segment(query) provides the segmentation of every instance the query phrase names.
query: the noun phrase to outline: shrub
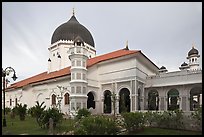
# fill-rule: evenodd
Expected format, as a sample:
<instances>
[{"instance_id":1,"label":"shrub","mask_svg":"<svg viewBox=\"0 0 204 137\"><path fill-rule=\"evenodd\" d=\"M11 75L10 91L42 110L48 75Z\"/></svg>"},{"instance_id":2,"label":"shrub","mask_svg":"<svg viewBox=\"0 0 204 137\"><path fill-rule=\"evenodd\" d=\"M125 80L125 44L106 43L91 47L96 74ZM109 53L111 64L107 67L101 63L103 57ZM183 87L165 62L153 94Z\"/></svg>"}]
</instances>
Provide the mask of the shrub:
<instances>
[{"instance_id":1,"label":"shrub","mask_svg":"<svg viewBox=\"0 0 204 137\"><path fill-rule=\"evenodd\" d=\"M63 118L62 113L61 114L57 108L51 108L53 109L48 108L50 109L43 111L40 117L39 118L39 125L44 128L48 128L49 126L49 119L52 118L53 120L53 127L55 128L57 124L61 123Z\"/></svg>"},{"instance_id":2,"label":"shrub","mask_svg":"<svg viewBox=\"0 0 204 137\"><path fill-rule=\"evenodd\" d=\"M144 126L145 118L142 112L124 112L126 113L122 113L122 115L124 119L124 123L125 127L128 131L129 132L133 132L143 128Z\"/></svg>"},{"instance_id":3,"label":"shrub","mask_svg":"<svg viewBox=\"0 0 204 137\"><path fill-rule=\"evenodd\" d=\"M29 108L27 112L30 116L31 114L31 117L35 117L34 113L35 107L34 105L33 107Z\"/></svg>"},{"instance_id":4,"label":"shrub","mask_svg":"<svg viewBox=\"0 0 204 137\"><path fill-rule=\"evenodd\" d=\"M145 118L145 124L148 126L152 127L156 127L158 122L159 116L160 118L160 113L156 112L149 111L145 113L144 112Z\"/></svg>"},{"instance_id":5,"label":"shrub","mask_svg":"<svg viewBox=\"0 0 204 137\"><path fill-rule=\"evenodd\" d=\"M17 114L18 114L21 121L25 120L25 117L27 108L27 104L24 104L22 107L22 104L18 104L16 110L17 110Z\"/></svg>"},{"instance_id":6,"label":"shrub","mask_svg":"<svg viewBox=\"0 0 204 137\"><path fill-rule=\"evenodd\" d=\"M162 112L164 113L159 113L158 111L158 115L155 121L156 123L157 121L157 126L163 128L179 129L182 129L183 127L183 112L182 110L178 110L179 109L172 111L173 110L167 111Z\"/></svg>"},{"instance_id":7,"label":"shrub","mask_svg":"<svg viewBox=\"0 0 204 137\"><path fill-rule=\"evenodd\" d=\"M39 119L40 117L43 113L46 107L47 106L43 106L43 104L46 102L42 102L40 105L39 102L37 101L35 106L33 110L33 114L35 118L36 116L36 120L39 125Z\"/></svg>"},{"instance_id":8,"label":"shrub","mask_svg":"<svg viewBox=\"0 0 204 137\"><path fill-rule=\"evenodd\" d=\"M79 109L76 116L77 119L81 119L82 117L86 117L91 115L91 113L88 109L84 108L80 109Z\"/></svg>"},{"instance_id":9,"label":"shrub","mask_svg":"<svg viewBox=\"0 0 204 137\"><path fill-rule=\"evenodd\" d=\"M202 130L202 107L197 108L191 115L190 118L194 120L196 121L194 123L199 130Z\"/></svg>"},{"instance_id":10,"label":"shrub","mask_svg":"<svg viewBox=\"0 0 204 137\"><path fill-rule=\"evenodd\" d=\"M78 122L75 126L74 134L79 135L116 135L116 134L118 130L116 123L115 124L114 119L106 116L89 116L84 118L79 121Z\"/></svg>"},{"instance_id":11,"label":"shrub","mask_svg":"<svg viewBox=\"0 0 204 137\"><path fill-rule=\"evenodd\" d=\"M10 113L11 112L11 108L7 107L5 107L5 113L6 115Z\"/></svg>"}]
</instances>

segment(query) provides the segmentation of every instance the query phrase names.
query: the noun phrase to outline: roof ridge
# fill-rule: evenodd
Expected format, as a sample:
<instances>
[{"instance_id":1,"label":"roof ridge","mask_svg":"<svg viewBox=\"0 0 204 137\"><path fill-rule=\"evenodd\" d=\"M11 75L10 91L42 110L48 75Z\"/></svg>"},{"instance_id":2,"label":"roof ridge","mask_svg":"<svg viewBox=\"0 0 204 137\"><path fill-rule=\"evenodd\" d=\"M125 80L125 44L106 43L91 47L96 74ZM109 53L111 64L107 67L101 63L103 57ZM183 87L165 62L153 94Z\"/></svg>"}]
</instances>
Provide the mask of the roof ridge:
<instances>
[{"instance_id":1,"label":"roof ridge","mask_svg":"<svg viewBox=\"0 0 204 137\"><path fill-rule=\"evenodd\" d=\"M7 89L19 87L22 87L26 85L38 82L55 78L65 76L63 75L68 75L72 72L70 72L70 67L72 66L68 66L68 67L55 71L48 73L47 72L47 71L41 73L25 79L17 82L10 85ZM100 62L116 58L132 54L142 51L140 50L127 50L122 49L114 51L104 54L88 59L87 63L87 67L90 67Z\"/></svg>"}]
</instances>

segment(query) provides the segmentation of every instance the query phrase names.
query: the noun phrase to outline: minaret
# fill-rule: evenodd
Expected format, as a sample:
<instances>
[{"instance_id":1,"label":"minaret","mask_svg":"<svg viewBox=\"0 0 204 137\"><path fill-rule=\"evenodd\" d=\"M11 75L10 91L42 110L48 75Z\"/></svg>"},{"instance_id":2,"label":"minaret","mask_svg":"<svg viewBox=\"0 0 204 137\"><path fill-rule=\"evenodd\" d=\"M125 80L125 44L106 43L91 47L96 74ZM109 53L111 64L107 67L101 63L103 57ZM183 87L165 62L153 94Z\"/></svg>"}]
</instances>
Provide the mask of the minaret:
<instances>
[{"instance_id":1,"label":"minaret","mask_svg":"<svg viewBox=\"0 0 204 137\"><path fill-rule=\"evenodd\" d=\"M201 56L197 54L199 54L197 49L195 49L195 45L193 42L192 47L192 48L188 53L187 59L189 60L189 64L190 70L197 70L199 66L199 63L198 58Z\"/></svg>"},{"instance_id":2,"label":"minaret","mask_svg":"<svg viewBox=\"0 0 204 137\"><path fill-rule=\"evenodd\" d=\"M84 46L84 42L82 38L78 36L77 36L74 41L74 45L70 48L69 52L70 52L69 58L71 62L71 78L70 85L71 89L70 100L70 110L72 118L74 116L75 116L78 109L86 108L87 106L87 70L86 66L87 66L88 53L88 49Z\"/></svg>"}]
</instances>

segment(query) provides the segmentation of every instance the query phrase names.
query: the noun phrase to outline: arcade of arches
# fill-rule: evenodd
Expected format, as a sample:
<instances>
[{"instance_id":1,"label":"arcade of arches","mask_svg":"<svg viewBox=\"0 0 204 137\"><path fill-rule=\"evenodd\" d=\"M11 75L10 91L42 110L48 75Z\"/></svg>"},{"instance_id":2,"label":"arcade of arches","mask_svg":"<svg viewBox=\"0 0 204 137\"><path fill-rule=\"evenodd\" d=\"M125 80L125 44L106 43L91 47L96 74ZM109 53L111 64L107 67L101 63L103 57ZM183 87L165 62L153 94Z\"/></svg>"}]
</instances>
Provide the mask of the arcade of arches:
<instances>
[{"instance_id":1,"label":"arcade of arches","mask_svg":"<svg viewBox=\"0 0 204 137\"><path fill-rule=\"evenodd\" d=\"M181 109L184 111L192 111L201 106L202 104L202 85L199 85L195 86L191 86L184 90L179 89L175 88L169 88L169 91L168 89L165 95L165 92L160 89L162 88L153 89L149 90L148 95L147 104L148 104L146 108L148 109L146 110L170 110Z\"/></svg>"},{"instance_id":2,"label":"arcade of arches","mask_svg":"<svg viewBox=\"0 0 204 137\"><path fill-rule=\"evenodd\" d=\"M188 88L188 90L183 91L178 88L170 88L165 92L160 89L162 88L157 88L146 90L144 91L147 92L146 97L147 104L144 108L144 110L170 110L181 109L184 111L192 111L201 106L202 104L202 85L197 85L199 86L193 86ZM118 113L125 112L130 112L131 110L131 96L129 89L125 88L123 88L118 92L118 96L116 98L116 109L119 109L115 111ZM113 105L112 92L109 90L105 90L103 93L104 98L103 101L103 113L108 114L114 113L113 112ZM87 101L87 109L91 108L95 109L96 107L95 97L93 92L90 92L86 95L88 96ZM142 93L140 88L139 88L137 94L138 92L138 95L135 103L137 103L137 110L141 110L141 99L142 99L141 95ZM56 96L52 94L52 104L56 104ZM67 94L67 101L69 97ZM67 103L69 102L68 100Z\"/></svg>"}]
</instances>

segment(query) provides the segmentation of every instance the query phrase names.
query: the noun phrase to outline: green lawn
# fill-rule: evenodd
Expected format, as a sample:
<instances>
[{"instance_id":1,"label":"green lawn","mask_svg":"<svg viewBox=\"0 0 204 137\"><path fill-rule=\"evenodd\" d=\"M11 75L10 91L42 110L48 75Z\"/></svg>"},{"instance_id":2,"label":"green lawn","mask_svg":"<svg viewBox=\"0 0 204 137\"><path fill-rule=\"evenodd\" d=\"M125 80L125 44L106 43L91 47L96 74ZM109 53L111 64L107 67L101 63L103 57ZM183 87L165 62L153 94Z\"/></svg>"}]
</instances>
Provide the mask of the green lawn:
<instances>
[{"instance_id":1,"label":"green lawn","mask_svg":"<svg viewBox=\"0 0 204 137\"><path fill-rule=\"evenodd\" d=\"M6 121L7 119L7 127L2 127L2 134L5 135L17 135L21 134L36 135L48 135L48 131L49 130L40 128L35 120L36 119L29 116L26 116L26 117L25 121L20 121L18 116L15 117L15 119L11 119L9 115L8 114ZM138 135L200 135L203 133L199 132L188 131L178 130L165 129L157 128L145 128L144 130L138 133L133 133L131 134ZM60 126L59 126L54 130L54 134L65 132L72 130L73 130L73 125L75 121L73 120L63 120ZM2 117L2 121L3 123L3 119Z\"/></svg>"},{"instance_id":2,"label":"green lawn","mask_svg":"<svg viewBox=\"0 0 204 137\"><path fill-rule=\"evenodd\" d=\"M138 133L133 134L136 135L202 135L202 133L200 132L189 131L179 130L168 129L156 128L145 128L144 130Z\"/></svg>"},{"instance_id":3,"label":"green lawn","mask_svg":"<svg viewBox=\"0 0 204 137\"><path fill-rule=\"evenodd\" d=\"M48 130L46 129L40 128L37 123L35 119L36 118L29 117L31 116L26 116L26 117L25 121L20 121L18 116L15 117L15 119L11 119L10 116L7 116L6 121L7 119L7 125L6 127L2 127L2 134L13 135L25 134L34 135L48 135ZM54 132L55 134L59 132L61 132L68 131L73 129L71 124L75 121L71 120L63 120L61 125L56 128ZM3 117L2 119L2 124L3 122Z\"/></svg>"}]
</instances>

